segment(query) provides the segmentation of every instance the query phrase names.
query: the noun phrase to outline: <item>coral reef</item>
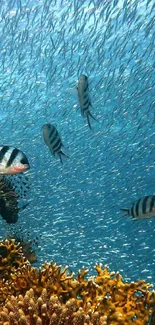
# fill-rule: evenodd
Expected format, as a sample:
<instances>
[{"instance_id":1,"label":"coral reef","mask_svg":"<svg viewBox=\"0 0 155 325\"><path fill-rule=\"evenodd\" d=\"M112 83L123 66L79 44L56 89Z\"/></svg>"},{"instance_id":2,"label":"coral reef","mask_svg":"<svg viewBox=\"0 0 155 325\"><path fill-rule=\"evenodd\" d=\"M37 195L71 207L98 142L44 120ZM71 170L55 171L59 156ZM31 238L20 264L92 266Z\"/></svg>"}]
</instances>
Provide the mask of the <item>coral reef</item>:
<instances>
[{"instance_id":1,"label":"coral reef","mask_svg":"<svg viewBox=\"0 0 155 325\"><path fill-rule=\"evenodd\" d=\"M7 280L9 279L11 272L12 272L17 269L20 268L28 263L25 258L22 251L22 247L21 249L19 242L18 244L16 244L14 239L12 240L4 240L0 242L0 279Z\"/></svg>"},{"instance_id":2,"label":"coral reef","mask_svg":"<svg viewBox=\"0 0 155 325\"><path fill-rule=\"evenodd\" d=\"M37 262L37 256L39 248L39 240L41 236L31 239L30 234L30 232L26 230L26 231L24 230L20 227L8 227L7 234L6 236L8 240L12 240L13 239L15 240L15 244L20 244L23 253L26 259L32 264Z\"/></svg>"},{"instance_id":3,"label":"coral reef","mask_svg":"<svg viewBox=\"0 0 155 325\"><path fill-rule=\"evenodd\" d=\"M15 240L4 240L0 242L0 302L2 302L8 297L7 282L10 278L11 273L22 267L22 266L27 264L28 262L23 255L22 250L22 249L19 244L15 244Z\"/></svg>"},{"instance_id":4,"label":"coral reef","mask_svg":"<svg viewBox=\"0 0 155 325\"><path fill-rule=\"evenodd\" d=\"M95 268L97 275L92 277L88 277L88 271L83 268L79 272L76 278L73 272L71 275L67 267L63 268L52 262L43 264L41 268L36 268L27 263L22 254L21 248L12 241L3 241L0 245L1 250L0 269L4 277L0 281L0 325L133 325L154 325L155 301L155 293L151 289L151 285L142 280L136 282L124 283L121 275L117 272L109 272L108 267L100 265L96 265Z\"/></svg>"},{"instance_id":5,"label":"coral reef","mask_svg":"<svg viewBox=\"0 0 155 325\"><path fill-rule=\"evenodd\" d=\"M51 262L50 264L43 264L40 269L33 267L27 264L20 268L14 271L10 274L10 278L5 285L5 292L9 295L13 294L16 295L21 294L19 293L25 294L28 289L33 288L35 295L39 297L43 289L46 288L49 296L49 298L51 294L55 294L60 297L65 303L69 298L75 296L76 298L76 292L75 295L73 290L78 283L78 282L72 279L74 275L73 273L71 276L67 274L67 267L62 270L61 267ZM0 297L3 290L1 286L0 291Z\"/></svg>"},{"instance_id":6,"label":"coral reef","mask_svg":"<svg viewBox=\"0 0 155 325\"><path fill-rule=\"evenodd\" d=\"M89 305L86 311L82 307L78 308L77 300L71 299L64 305L61 304L56 296L52 295L49 300L47 293L47 289L43 289L41 294L39 298L36 298L33 289L28 290L24 296L21 295L18 297L11 296L7 301L5 306L0 313L0 325L57 325L83 325L92 324L105 325L107 324L105 316L101 317L100 318L99 313L92 313L91 309Z\"/></svg>"}]
</instances>

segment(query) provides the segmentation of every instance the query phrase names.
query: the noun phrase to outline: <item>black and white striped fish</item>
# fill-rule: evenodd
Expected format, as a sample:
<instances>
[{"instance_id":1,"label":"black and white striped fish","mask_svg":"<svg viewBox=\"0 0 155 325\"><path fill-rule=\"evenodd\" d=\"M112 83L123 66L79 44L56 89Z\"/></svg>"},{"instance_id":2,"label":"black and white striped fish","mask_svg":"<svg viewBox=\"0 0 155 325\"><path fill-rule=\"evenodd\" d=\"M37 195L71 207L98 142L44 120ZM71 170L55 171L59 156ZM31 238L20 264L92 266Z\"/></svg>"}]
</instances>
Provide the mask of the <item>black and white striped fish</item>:
<instances>
[{"instance_id":1,"label":"black and white striped fish","mask_svg":"<svg viewBox=\"0 0 155 325\"><path fill-rule=\"evenodd\" d=\"M127 212L123 215L130 215L134 218L136 219L141 218L150 218L155 217L155 195L151 195L138 199L140 200L136 201L130 209L124 208L120 210Z\"/></svg>"},{"instance_id":2,"label":"black and white striped fish","mask_svg":"<svg viewBox=\"0 0 155 325\"><path fill-rule=\"evenodd\" d=\"M0 174L5 175L11 175L20 173L29 169L30 167L28 160L25 154L20 150L16 148L10 146L4 145L5 146L0 146Z\"/></svg>"},{"instance_id":3,"label":"black and white striped fish","mask_svg":"<svg viewBox=\"0 0 155 325\"><path fill-rule=\"evenodd\" d=\"M63 144L59 134L55 126L50 124L46 124L44 125L43 126L43 136L45 143L49 148L51 152L54 157L59 156L61 163L63 163L62 160L62 156L65 156L69 158L62 150Z\"/></svg>"},{"instance_id":4,"label":"black and white striped fish","mask_svg":"<svg viewBox=\"0 0 155 325\"><path fill-rule=\"evenodd\" d=\"M86 75L82 74L81 75L78 82L78 86L77 91L78 89L78 96L80 105L81 115L87 118L88 124L90 129L91 129L90 118L90 117L97 121L93 116L90 111L91 102L89 96L88 81L88 77Z\"/></svg>"}]
</instances>

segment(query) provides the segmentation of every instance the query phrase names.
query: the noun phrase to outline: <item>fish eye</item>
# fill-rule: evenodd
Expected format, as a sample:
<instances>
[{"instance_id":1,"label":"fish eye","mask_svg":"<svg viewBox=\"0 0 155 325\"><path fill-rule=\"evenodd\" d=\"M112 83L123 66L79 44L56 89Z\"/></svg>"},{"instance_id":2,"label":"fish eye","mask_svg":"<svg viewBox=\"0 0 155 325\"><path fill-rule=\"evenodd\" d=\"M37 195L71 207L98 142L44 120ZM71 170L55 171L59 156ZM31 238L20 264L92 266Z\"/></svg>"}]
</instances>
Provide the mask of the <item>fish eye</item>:
<instances>
[{"instance_id":1,"label":"fish eye","mask_svg":"<svg viewBox=\"0 0 155 325\"><path fill-rule=\"evenodd\" d=\"M22 158L21 157L20 163L21 161L21 164L25 165L25 164L29 165L28 161L26 157L26 156Z\"/></svg>"}]
</instances>

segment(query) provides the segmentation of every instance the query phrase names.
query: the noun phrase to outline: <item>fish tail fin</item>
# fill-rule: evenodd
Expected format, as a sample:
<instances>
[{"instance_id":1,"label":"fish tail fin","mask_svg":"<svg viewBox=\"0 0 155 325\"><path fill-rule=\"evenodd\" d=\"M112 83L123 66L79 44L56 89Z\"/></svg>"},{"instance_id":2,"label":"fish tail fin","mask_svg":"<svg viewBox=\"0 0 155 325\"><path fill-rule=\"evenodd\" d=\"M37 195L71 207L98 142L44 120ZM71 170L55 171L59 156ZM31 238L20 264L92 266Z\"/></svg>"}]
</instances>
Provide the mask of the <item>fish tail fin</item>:
<instances>
[{"instance_id":1,"label":"fish tail fin","mask_svg":"<svg viewBox=\"0 0 155 325\"><path fill-rule=\"evenodd\" d=\"M122 215L125 216L129 215L129 209L127 208L121 208L120 210L125 213Z\"/></svg>"},{"instance_id":2,"label":"fish tail fin","mask_svg":"<svg viewBox=\"0 0 155 325\"><path fill-rule=\"evenodd\" d=\"M62 165L63 165L62 156L64 156L68 158L71 158L69 156L62 151L59 152L59 157Z\"/></svg>"},{"instance_id":3,"label":"fish tail fin","mask_svg":"<svg viewBox=\"0 0 155 325\"><path fill-rule=\"evenodd\" d=\"M87 119L89 128L92 129L90 122L90 120L89 116L92 116L89 114L87 114Z\"/></svg>"},{"instance_id":4,"label":"fish tail fin","mask_svg":"<svg viewBox=\"0 0 155 325\"><path fill-rule=\"evenodd\" d=\"M97 122L100 123L91 113L90 110L87 115L87 118L88 124L90 128L91 129L92 129L91 126L89 117L90 117Z\"/></svg>"}]
</instances>

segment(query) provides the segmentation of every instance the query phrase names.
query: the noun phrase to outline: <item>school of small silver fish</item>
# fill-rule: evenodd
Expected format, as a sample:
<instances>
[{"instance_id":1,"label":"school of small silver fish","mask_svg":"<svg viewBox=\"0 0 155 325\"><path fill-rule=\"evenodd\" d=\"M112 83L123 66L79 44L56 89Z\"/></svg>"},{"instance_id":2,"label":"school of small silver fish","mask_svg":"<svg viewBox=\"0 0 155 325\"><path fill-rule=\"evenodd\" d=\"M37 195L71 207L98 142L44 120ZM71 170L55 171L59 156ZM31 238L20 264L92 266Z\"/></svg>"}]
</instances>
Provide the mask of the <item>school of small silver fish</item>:
<instances>
[{"instance_id":1,"label":"school of small silver fish","mask_svg":"<svg viewBox=\"0 0 155 325\"><path fill-rule=\"evenodd\" d=\"M155 0L113 0L109 1L91 0L78 1L60 0L36 2L34 0L26 2L10 0L2 3L0 9L1 32L0 53L0 99L2 108L0 112L1 134L1 143L7 144L0 147L0 173L4 178L12 177L11 183L15 186L13 190L17 194L17 184L23 184L23 174L29 170L32 181L31 189L32 195L28 205L23 211L20 220L26 226L28 221L38 232L41 228L46 237L51 236L50 228L54 237L59 237L52 242L55 255L63 264L65 254L69 265L72 250L74 250L75 264L86 265L86 260L99 259L112 267L119 251L121 258L117 265L128 276L132 267L140 272L140 265L135 264L140 255L144 272L148 278L150 265L143 251L143 244L150 253L155 266L155 248L151 251L154 229L155 203L154 173L155 153L154 149L155 135L155 102L154 98L155 88L155 23ZM92 246L87 244L87 240L93 241L93 255L91 251ZM35 211L29 211L32 203ZM134 248L138 243L139 247L135 253ZM0 208L5 208L3 199ZM51 251L46 246L49 257ZM140 222L131 222L130 218L135 220ZM127 250L130 246L132 253ZM131 256L135 257L133 263Z\"/></svg>"}]
</instances>

